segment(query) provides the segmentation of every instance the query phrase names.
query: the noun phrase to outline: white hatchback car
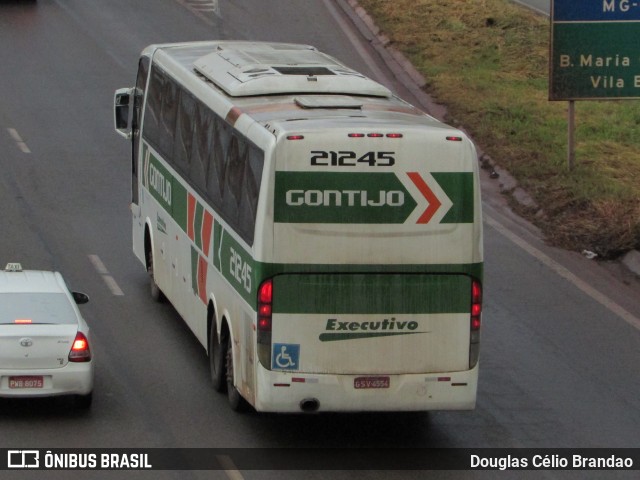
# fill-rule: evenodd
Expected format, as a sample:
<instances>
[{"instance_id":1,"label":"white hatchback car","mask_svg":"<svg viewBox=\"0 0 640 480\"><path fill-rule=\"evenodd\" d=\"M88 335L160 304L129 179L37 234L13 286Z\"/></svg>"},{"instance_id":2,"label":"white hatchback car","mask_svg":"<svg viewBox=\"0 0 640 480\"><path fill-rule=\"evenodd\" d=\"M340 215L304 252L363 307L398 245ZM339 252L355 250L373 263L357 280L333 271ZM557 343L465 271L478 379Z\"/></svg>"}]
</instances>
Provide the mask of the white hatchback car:
<instances>
[{"instance_id":1,"label":"white hatchback car","mask_svg":"<svg viewBox=\"0 0 640 480\"><path fill-rule=\"evenodd\" d=\"M39 397L69 395L75 396L76 405L82 408L89 408L91 404L94 378L94 364L91 351L89 329L78 309L77 304L86 303L89 299L86 294L69 291L60 273L47 271L23 271L19 263L8 264L4 271L0 271L0 397Z\"/></svg>"}]
</instances>

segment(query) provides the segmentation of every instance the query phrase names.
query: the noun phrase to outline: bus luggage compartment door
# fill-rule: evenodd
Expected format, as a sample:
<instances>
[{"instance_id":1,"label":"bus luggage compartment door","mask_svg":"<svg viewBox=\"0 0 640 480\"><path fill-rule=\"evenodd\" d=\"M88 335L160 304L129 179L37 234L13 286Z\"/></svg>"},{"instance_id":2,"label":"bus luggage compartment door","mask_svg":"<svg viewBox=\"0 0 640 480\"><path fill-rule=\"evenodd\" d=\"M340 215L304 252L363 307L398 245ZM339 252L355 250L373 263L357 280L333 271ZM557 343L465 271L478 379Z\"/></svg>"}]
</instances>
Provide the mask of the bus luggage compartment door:
<instances>
[{"instance_id":1,"label":"bus luggage compartment door","mask_svg":"<svg viewBox=\"0 0 640 480\"><path fill-rule=\"evenodd\" d=\"M401 374L463 371L469 369L470 319L472 278L462 274L287 274L273 277L273 307L271 349L271 370L323 374Z\"/></svg>"}]
</instances>

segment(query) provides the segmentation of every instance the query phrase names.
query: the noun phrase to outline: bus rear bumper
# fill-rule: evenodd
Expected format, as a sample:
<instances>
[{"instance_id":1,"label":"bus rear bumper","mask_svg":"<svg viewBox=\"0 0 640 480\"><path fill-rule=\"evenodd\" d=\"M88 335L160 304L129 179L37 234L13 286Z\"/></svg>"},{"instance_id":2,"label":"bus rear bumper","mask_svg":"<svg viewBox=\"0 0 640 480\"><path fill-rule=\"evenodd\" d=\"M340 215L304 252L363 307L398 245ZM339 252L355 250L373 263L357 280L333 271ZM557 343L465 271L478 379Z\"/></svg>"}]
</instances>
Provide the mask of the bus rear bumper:
<instances>
[{"instance_id":1,"label":"bus rear bumper","mask_svg":"<svg viewBox=\"0 0 640 480\"><path fill-rule=\"evenodd\" d=\"M339 375L294 373L269 371L259 365L257 375L257 392L255 405L256 411L297 413L324 412L408 411L451 410L470 410L475 408L478 373L478 364L470 371L430 374L382 375Z\"/></svg>"}]
</instances>

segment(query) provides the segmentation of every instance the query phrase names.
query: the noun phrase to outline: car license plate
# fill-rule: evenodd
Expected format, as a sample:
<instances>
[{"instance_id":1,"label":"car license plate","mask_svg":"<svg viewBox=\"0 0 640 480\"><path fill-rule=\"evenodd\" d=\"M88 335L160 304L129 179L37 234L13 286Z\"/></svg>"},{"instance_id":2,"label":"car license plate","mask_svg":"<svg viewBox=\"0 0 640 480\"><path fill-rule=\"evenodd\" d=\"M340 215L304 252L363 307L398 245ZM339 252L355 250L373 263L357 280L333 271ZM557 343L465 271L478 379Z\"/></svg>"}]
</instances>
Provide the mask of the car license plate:
<instances>
[{"instance_id":1,"label":"car license plate","mask_svg":"<svg viewBox=\"0 0 640 480\"><path fill-rule=\"evenodd\" d=\"M354 389L374 389L389 388L390 384L390 378L387 376L370 376L366 377L359 377L354 379Z\"/></svg>"},{"instance_id":2,"label":"car license plate","mask_svg":"<svg viewBox=\"0 0 640 480\"><path fill-rule=\"evenodd\" d=\"M43 380L43 376L14 376L9 378L9 388L14 389L39 388L43 388L44 384Z\"/></svg>"}]
</instances>

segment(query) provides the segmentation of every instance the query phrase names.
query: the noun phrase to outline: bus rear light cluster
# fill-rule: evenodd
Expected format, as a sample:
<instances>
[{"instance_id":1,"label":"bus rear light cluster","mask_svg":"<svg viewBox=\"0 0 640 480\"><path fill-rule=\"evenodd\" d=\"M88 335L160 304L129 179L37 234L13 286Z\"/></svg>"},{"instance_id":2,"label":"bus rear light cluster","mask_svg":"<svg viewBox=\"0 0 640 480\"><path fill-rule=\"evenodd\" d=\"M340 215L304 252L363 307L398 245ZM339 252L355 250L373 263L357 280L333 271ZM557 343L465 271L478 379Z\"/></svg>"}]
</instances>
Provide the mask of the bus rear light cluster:
<instances>
[{"instance_id":1,"label":"bus rear light cluster","mask_svg":"<svg viewBox=\"0 0 640 480\"><path fill-rule=\"evenodd\" d=\"M473 280L472 285L472 289L471 320L471 331L479 331L481 324L482 302L482 287L479 281Z\"/></svg>"},{"instance_id":2,"label":"bus rear light cluster","mask_svg":"<svg viewBox=\"0 0 640 480\"><path fill-rule=\"evenodd\" d=\"M258 293L258 332L271 332L272 311L273 289L273 283L271 279L268 279L260 285Z\"/></svg>"},{"instance_id":3,"label":"bus rear light cluster","mask_svg":"<svg viewBox=\"0 0 640 480\"><path fill-rule=\"evenodd\" d=\"M480 332L482 309L482 284L477 280L473 278L471 288L471 299L470 322L470 344L469 367L474 368L478 361L479 355Z\"/></svg>"},{"instance_id":4,"label":"bus rear light cluster","mask_svg":"<svg viewBox=\"0 0 640 480\"><path fill-rule=\"evenodd\" d=\"M257 307L258 312L257 325L257 337L258 357L261 364L267 369L271 369L271 347L272 325L273 286L273 279L266 279L260 286L258 290Z\"/></svg>"},{"instance_id":5,"label":"bus rear light cluster","mask_svg":"<svg viewBox=\"0 0 640 480\"><path fill-rule=\"evenodd\" d=\"M367 133L369 134L361 133L349 133L347 136L350 138L362 138L366 137L373 138L382 138L386 136L388 138L402 138L404 134L398 133L385 133L387 134L379 133Z\"/></svg>"}]
</instances>

